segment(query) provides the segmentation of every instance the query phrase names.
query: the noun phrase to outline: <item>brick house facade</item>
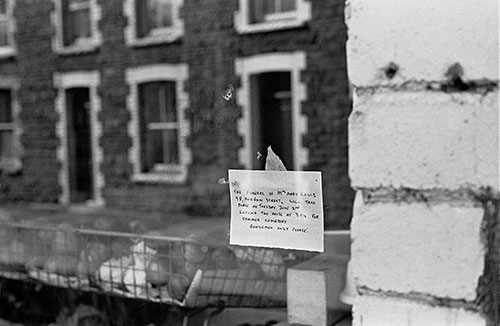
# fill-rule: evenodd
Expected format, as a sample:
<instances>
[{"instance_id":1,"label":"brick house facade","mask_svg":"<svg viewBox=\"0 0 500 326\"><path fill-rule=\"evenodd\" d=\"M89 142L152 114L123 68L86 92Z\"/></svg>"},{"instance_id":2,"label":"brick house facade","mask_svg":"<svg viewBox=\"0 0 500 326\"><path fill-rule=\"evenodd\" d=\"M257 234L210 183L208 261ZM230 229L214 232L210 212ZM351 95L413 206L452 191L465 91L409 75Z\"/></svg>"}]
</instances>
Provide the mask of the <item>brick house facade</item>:
<instances>
[{"instance_id":1,"label":"brick house facade","mask_svg":"<svg viewBox=\"0 0 500 326\"><path fill-rule=\"evenodd\" d=\"M0 176L0 200L6 201L47 202L66 204L83 201L108 207L201 215L229 215L229 199L227 186L218 184L217 179L227 176L228 168L261 169L256 152L265 153L265 146L269 140L285 139L290 143L272 146L291 170L322 170L326 228L349 228L353 197L347 173L347 118L351 110L345 58L346 27L344 21L344 1L278 0L273 2L274 9L255 9L250 1L178 0L169 2L168 14L157 19L153 27L145 23L144 8L133 0L16 0L4 1L10 9L7 34L11 36L4 52L0 44L0 80L12 81L0 87L10 89L11 101L19 109L12 111L12 139L17 140L14 163L5 165ZM267 116L258 103L269 99L280 113L279 118ZM144 117L143 108L156 106L166 109L166 117L155 119L157 112ZM67 127L78 119L77 112L90 112L79 127ZM229 84L234 85L233 97L227 101L221 96ZM265 132L269 129L286 130L277 137ZM82 182L83 186L75 191L74 182Z\"/></svg>"}]
</instances>

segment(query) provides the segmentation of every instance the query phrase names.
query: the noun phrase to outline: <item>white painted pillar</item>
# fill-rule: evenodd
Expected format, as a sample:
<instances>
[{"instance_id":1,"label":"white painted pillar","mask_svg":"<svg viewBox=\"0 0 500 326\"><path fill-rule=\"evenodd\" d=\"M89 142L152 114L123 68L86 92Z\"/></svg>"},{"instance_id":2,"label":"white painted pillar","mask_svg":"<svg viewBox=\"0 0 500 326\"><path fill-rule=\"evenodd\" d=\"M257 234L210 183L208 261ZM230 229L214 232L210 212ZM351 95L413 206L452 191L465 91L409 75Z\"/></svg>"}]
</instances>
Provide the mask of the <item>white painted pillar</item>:
<instances>
[{"instance_id":1,"label":"white painted pillar","mask_svg":"<svg viewBox=\"0 0 500 326\"><path fill-rule=\"evenodd\" d=\"M352 224L352 266L357 289L359 294L353 306L353 323L357 326L406 326L497 325L499 308L498 266L500 243L495 210L498 206L499 172L499 22L498 0L376 0L348 0L346 6L346 20L348 27L348 72L355 91L349 125L350 178L352 186L358 190Z\"/></svg>"}]
</instances>

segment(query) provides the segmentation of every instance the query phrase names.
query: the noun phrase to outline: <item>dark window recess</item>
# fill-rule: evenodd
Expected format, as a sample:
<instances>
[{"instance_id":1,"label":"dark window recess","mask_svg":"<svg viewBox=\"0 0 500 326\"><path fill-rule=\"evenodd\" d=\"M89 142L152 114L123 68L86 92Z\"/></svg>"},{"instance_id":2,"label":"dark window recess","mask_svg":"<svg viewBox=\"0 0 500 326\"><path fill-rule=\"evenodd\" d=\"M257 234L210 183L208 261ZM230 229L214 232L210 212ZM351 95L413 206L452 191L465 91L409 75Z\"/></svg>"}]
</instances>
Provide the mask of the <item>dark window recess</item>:
<instances>
[{"instance_id":1,"label":"dark window recess","mask_svg":"<svg viewBox=\"0 0 500 326\"><path fill-rule=\"evenodd\" d=\"M7 13L7 4L8 0L0 0L0 15L8 14Z\"/></svg>"},{"instance_id":2,"label":"dark window recess","mask_svg":"<svg viewBox=\"0 0 500 326\"><path fill-rule=\"evenodd\" d=\"M0 89L0 161L3 159L15 158L14 139L14 126L12 116L11 91L7 89Z\"/></svg>"},{"instance_id":3,"label":"dark window recess","mask_svg":"<svg viewBox=\"0 0 500 326\"><path fill-rule=\"evenodd\" d=\"M136 23L137 37L141 38L149 35L156 30L173 26L173 10L172 1L168 0L136 0Z\"/></svg>"},{"instance_id":4,"label":"dark window recess","mask_svg":"<svg viewBox=\"0 0 500 326\"><path fill-rule=\"evenodd\" d=\"M10 45L9 38L9 33L8 31L9 27L9 23L8 21L0 20L0 46L8 46Z\"/></svg>"},{"instance_id":5,"label":"dark window recess","mask_svg":"<svg viewBox=\"0 0 500 326\"><path fill-rule=\"evenodd\" d=\"M90 9L91 5L90 0L62 0L63 36L63 46L69 46L75 44L78 40L90 38L92 36L91 27L91 14Z\"/></svg>"},{"instance_id":6,"label":"dark window recess","mask_svg":"<svg viewBox=\"0 0 500 326\"><path fill-rule=\"evenodd\" d=\"M282 160L288 170L294 170L293 158L292 117L291 84L291 76L290 72L271 72L251 76L252 141L252 151L255 156L257 151L264 154L266 151L267 147L271 146L273 150ZM264 169L264 160L256 160L254 163L254 168L259 169Z\"/></svg>"},{"instance_id":7,"label":"dark window recess","mask_svg":"<svg viewBox=\"0 0 500 326\"><path fill-rule=\"evenodd\" d=\"M10 45L9 34L9 29L10 21L12 17L7 13L8 5L7 0L0 0L0 46L8 46Z\"/></svg>"},{"instance_id":8,"label":"dark window recess","mask_svg":"<svg viewBox=\"0 0 500 326\"><path fill-rule=\"evenodd\" d=\"M260 23L265 22L271 20L269 15L286 12L295 11L296 7L296 0L248 0L249 6L249 19L250 23Z\"/></svg>"},{"instance_id":9,"label":"dark window recess","mask_svg":"<svg viewBox=\"0 0 500 326\"><path fill-rule=\"evenodd\" d=\"M159 82L147 83L139 85L140 136L142 165L142 172L163 172L168 165L179 165L178 132L178 125L176 103L175 82L169 81Z\"/></svg>"},{"instance_id":10,"label":"dark window recess","mask_svg":"<svg viewBox=\"0 0 500 326\"><path fill-rule=\"evenodd\" d=\"M90 112L89 88L73 88L66 90L66 102L68 141L69 180L70 190L70 201L75 203L82 202L93 199L93 185L91 137Z\"/></svg>"},{"instance_id":11,"label":"dark window recess","mask_svg":"<svg viewBox=\"0 0 500 326\"><path fill-rule=\"evenodd\" d=\"M11 91L7 89L0 89L0 123L12 123L12 117L11 98Z\"/></svg>"}]
</instances>

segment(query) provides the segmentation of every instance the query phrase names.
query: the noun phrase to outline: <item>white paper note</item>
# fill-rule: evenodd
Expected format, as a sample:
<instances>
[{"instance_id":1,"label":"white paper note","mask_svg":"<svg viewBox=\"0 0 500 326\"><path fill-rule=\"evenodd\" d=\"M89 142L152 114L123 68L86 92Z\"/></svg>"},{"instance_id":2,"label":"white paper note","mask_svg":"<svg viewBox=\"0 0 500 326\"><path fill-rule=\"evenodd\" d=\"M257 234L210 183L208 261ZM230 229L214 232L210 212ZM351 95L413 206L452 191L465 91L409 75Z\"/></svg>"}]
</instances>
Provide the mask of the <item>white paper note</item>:
<instances>
[{"instance_id":1,"label":"white paper note","mask_svg":"<svg viewBox=\"0 0 500 326\"><path fill-rule=\"evenodd\" d=\"M281 248L324 252L324 225L321 172L299 171L266 171L244 170L229 170L229 175L231 206L231 217L230 244L237 245Z\"/></svg>"}]
</instances>

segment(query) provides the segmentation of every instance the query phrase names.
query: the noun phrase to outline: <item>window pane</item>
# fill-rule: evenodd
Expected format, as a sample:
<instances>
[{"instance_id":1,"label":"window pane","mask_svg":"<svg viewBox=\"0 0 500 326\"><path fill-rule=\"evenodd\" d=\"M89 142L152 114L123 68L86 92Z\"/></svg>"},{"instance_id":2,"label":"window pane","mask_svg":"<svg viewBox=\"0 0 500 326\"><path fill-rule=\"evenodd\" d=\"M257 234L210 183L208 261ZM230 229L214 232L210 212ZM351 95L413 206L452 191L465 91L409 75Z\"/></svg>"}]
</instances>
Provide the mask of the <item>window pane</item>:
<instances>
[{"instance_id":1,"label":"window pane","mask_svg":"<svg viewBox=\"0 0 500 326\"><path fill-rule=\"evenodd\" d=\"M149 22L150 29L166 27L172 26L172 6L171 1L167 0L147 0L147 15Z\"/></svg>"},{"instance_id":2,"label":"window pane","mask_svg":"<svg viewBox=\"0 0 500 326\"><path fill-rule=\"evenodd\" d=\"M0 14L6 14L7 12L7 0L0 0Z\"/></svg>"},{"instance_id":3,"label":"window pane","mask_svg":"<svg viewBox=\"0 0 500 326\"><path fill-rule=\"evenodd\" d=\"M158 11L159 12L158 16L158 23L157 27L168 27L172 26L172 17L173 19L172 5L170 1L167 1L163 0L159 6Z\"/></svg>"},{"instance_id":4,"label":"window pane","mask_svg":"<svg viewBox=\"0 0 500 326\"><path fill-rule=\"evenodd\" d=\"M152 171L155 164L160 164L164 163L163 160L163 147L162 130L148 130L146 133L146 144L147 166L145 166L145 172L149 172Z\"/></svg>"},{"instance_id":5,"label":"window pane","mask_svg":"<svg viewBox=\"0 0 500 326\"><path fill-rule=\"evenodd\" d=\"M146 84L139 85L140 99L142 116L146 125L151 122L160 122L159 105L159 95L158 97L159 89L159 83L144 83Z\"/></svg>"},{"instance_id":6,"label":"window pane","mask_svg":"<svg viewBox=\"0 0 500 326\"><path fill-rule=\"evenodd\" d=\"M250 23L260 23L266 21L266 15L276 13L287 12L296 10L296 0L249 0L249 19Z\"/></svg>"},{"instance_id":7,"label":"window pane","mask_svg":"<svg viewBox=\"0 0 500 326\"><path fill-rule=\"evenodd\" d=\"M176 98L175 95L175 82L165 82L160 85L159 102L160 100L160 122L177 122Z\"/></svg>"},{"instance_id":8,"label":"window pane","mask_svg":"<svg viewBox=\"0 0 500 326\"><path fill-rule=\"evenodd\" d=\"M148 34L150 29L148 23L148 19L147 0L136 0L135 4L136 16L136 29L137 37L142 37Z\"/></svg>"},{"instance_id":9,"label":"window pane","mask_svg":"<svg viewBox=\"0 0 500 326\"><path fill-rule=\"evenodd\" d=\"M66 46L71 45L73 42L72 23L72 18L69 9L69 0L61 0L62 11L61 16L62 14L63 23L63 45Z\"/></svg>"},{"instance_id":10,"label":"window pane","mask_svg":"<svg viewBox=\"0 0 500 326\"><path fill-rule=\"evenodd\" d=\"M148 161L146 169L146 172L153 170L156 164L179 164L178 151L178 142L177 129L174 130L148 130L146 134L147 140L147 153Z\"/></svg>"},{"instance_id":11,"label":"window pane","mask_svg":"<svg viewBox=\"0 0 500 326\"><path fill-rule=\"evenodd\" d=\"M146 123L155 122L176 122L177 120L176 100L175 91L175 82L167 81L169 82L164 82L148 83L140 85L141 101L143 104L145 121Z\"/></svg>"},{"instance_id":12,"label":"window pane","mask_svg":"<svg viewBox=\"0 0 500 326\"><path fill-rule=\"evenodd\" d=\"M8 123L12 122L11 96L10 91L11 90L7 90L3 89L4 90L0 90L0 123Z\"/></svg>"},{"instance_id":13,"label":"window pane","mask_svg":"<svg viewBox=\"0 0 500 326\"><path fill-rule=\"evenodd\" d=\"M90 9L80 9L82 10L71 11L71 22L72 36L73 40L81 38L87 38L91 37L90 18Z\"/></svg>"},{"instance_id":14,"label":"window pane","mask_svg":"<svg viewBox=\"0 0 500 326\"><path fill-rule=\"evenodd\" d=\"M5 21L0 21L0 46L9 46L8 31L9 22L4 20Z\"/></svg>"},{"instance_id":15,"label":"window pane","mask_svg":"<svg viewBox=\"0 0 500 326\"><path fill-rule=\"evenodd\" d=\"M274 12L274 1L266 0L249 0L249 15L250 15L249 19L251 23L259 23L264 21L265 19L265 15Z\"/></svg>"},{"instance_id":16,"label":"window pane","mask_svg":"<svg viewBox=\"0 0 500 326\"><path fill-rule=\"evenodd\" d=\"M1 131L0 132L0 158L11 158L15 157L15 154L13 140L13 132L10 130L7 131L5 130Z\"/></svg>"},{"instance_id":17,"label":"window pane","mask_svg":"<svg viewBox=\"0 0 500 326\"><path fill-rule=\"evenodd\" d=\"M294 11L295 9L296 4L296 0L277 0L281 2L281 10L279 11L283 12Z\"/></svg>"},{"instance_id":18,"label":"window pane","mask_svg":"<svg viewBox=\"0 0 500 326\"><path fill-rule=\"evenodd\" d=\"M178 133L177 128L173 130L167 130L163 131L163 145L164 143L163 159L165 164L179 164L178 149Z\"/></svg>"}]
</instances>

